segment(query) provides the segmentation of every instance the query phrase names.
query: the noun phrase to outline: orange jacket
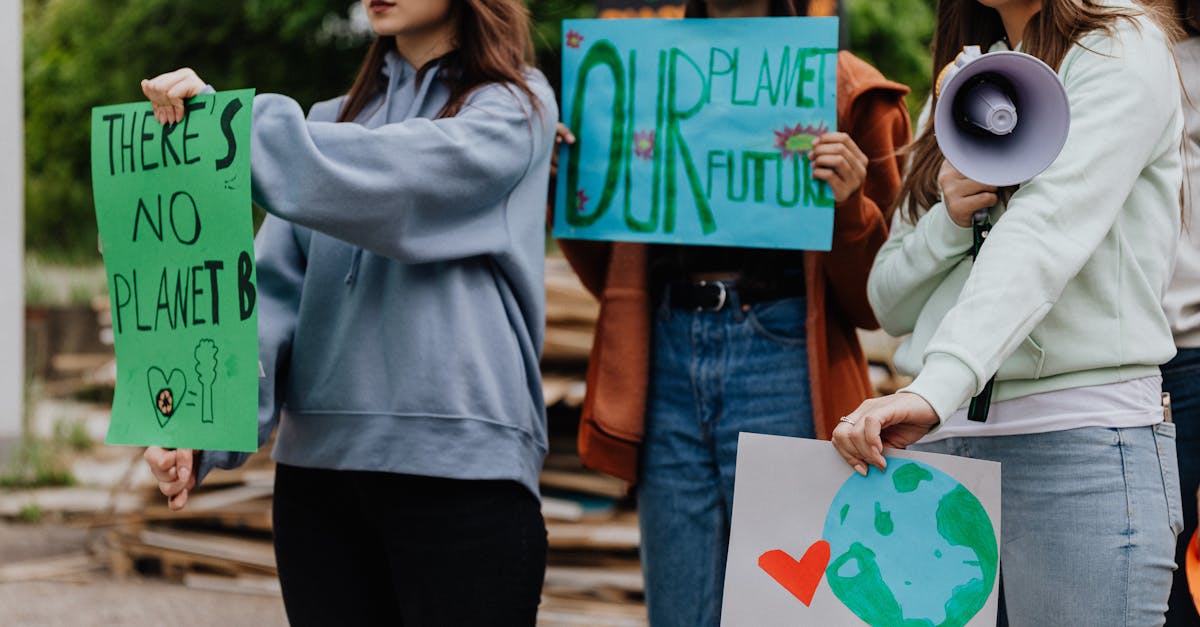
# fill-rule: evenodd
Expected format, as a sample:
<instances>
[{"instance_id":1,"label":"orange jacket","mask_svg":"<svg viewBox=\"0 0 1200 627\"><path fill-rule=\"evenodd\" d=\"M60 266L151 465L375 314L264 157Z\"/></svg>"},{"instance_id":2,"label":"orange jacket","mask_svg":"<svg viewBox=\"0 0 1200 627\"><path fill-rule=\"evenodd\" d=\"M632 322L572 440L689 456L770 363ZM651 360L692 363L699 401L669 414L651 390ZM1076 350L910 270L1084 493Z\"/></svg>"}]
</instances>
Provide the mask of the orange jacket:
<instances>
[{"instance_id":1,"label":"orange jacket","mask_svg":"<svg viewBox=\"0 0 1200 627\"><path fill-rule=\"evenodd\" d=\"M865 182L852 197L836 205L831 251L806 251L804 257L807 303L807 331L811 394L817 437L828 438L837 420L873 394L866 363L854 328L879 328L866 296L866 281L875 255L887 237L891 210L900 182L905 160L895 151L909 142L911 136L909 116L904 101L907 87L888 80L871 65L844 51L838 55L838 128L848 133L871 160ZM651 318L647 271L648 247L644 244L560 239L560 247L585 286L601 303L589 364L578 444L581 457L586 466L634 482L637 474L638 449L642 439L651 347Z\"/></svg>"}]
</instances>

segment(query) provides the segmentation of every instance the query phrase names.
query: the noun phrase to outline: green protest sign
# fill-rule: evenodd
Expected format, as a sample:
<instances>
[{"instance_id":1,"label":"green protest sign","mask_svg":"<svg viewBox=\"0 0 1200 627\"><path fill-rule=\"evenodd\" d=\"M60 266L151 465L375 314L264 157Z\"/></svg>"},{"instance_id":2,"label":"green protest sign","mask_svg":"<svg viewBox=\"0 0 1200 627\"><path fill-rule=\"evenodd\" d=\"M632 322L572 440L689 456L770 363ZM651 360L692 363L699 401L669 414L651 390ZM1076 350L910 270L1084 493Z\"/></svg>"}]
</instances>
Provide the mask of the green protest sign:
<instances>
[{"instance_id":1,"label":"green protest sign","mask_svg":"<svg viewBox=\"0 0 1200 627\"><path fill-rule=\"evenodd\" d=\"M242 451L257 450L258 359L256 298L250 189L250 126L253 89L200 95L189 100L183 122L165 127L156 121L148 101L92 109L92 170L95 206L109 290L118 373L107 444Z\"/></svg>"}]
</instances>

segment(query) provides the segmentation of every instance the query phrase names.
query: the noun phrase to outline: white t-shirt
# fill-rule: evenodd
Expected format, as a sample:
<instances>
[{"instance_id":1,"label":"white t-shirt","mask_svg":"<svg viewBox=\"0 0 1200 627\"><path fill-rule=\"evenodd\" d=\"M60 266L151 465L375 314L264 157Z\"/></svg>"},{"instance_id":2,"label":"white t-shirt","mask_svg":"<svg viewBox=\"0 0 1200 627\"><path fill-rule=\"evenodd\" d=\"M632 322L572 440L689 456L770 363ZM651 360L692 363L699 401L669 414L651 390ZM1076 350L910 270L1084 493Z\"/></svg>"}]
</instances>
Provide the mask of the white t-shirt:
<instances>
[{"instance_id":1,"label":"white t-shirt","mask_svg":"<svg viewBox=\"0 0 1200 627\"><path fill-rule=\"evenodd\" d=\"M1151 376L1118 383L1067 389L1038 394L992 403L987 422L974 422L967 419L967 409L960 409L944 422L941 428L923 438L922 443L936 441L954 437L978 437L1044 433L1086 427L1128 428L1158 424L1163 420L1161 376Z\"/></svg>"}]
</instances>

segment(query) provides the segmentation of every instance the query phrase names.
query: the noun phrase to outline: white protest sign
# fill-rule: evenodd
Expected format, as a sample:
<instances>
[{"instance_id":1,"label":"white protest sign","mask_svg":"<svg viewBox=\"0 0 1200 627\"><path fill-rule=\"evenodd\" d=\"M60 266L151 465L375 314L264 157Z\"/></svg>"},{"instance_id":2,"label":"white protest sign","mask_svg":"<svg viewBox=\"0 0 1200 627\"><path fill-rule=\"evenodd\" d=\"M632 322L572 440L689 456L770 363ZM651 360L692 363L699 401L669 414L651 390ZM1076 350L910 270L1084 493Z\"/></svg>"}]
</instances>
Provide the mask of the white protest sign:
<instances>
[{"instance_id":1,"label":"white protest sign","mask_svg":"<svg viewBox=\"0 0 1200 627\"><path fill-rule=\"evenodd\" d=\"M869 625L873 627L929 625L943 627L995 625L998 599L1000 523L1000 463L888 449L886 472L871 468L866 478L853 472L829 442L744 433L739 438L733 515L725 584L722 623L725 627L818 625L825 627Z\"/></svg>"}]
</instances>

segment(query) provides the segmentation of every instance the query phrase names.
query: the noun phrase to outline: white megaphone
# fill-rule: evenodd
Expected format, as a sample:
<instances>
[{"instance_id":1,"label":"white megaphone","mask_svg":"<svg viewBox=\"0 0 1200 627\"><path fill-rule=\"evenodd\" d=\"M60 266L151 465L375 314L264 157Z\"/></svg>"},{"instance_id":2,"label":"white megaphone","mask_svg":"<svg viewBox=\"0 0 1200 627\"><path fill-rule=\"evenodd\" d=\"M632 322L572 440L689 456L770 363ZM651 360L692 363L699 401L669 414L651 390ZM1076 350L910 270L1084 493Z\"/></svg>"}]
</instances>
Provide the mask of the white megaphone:
<instances>
[{"instance_id":1,"label":"white megaphone","mask_svg":"<svg viewBox=\"0 0 1200 627\"><path fill-rule=\"evenodd\" d=\"M934 122L935 135L943 156L963 175L978 182L999 187L1023 183L1040 173L1055 160L1065 144L1070 122L1069 103L1064 89L1055 72L1040 59L1020 52L1002 51L981 54L979 46L968 46L942 72L935 87L938 99Z\"/></svg>"}]
</instances>

